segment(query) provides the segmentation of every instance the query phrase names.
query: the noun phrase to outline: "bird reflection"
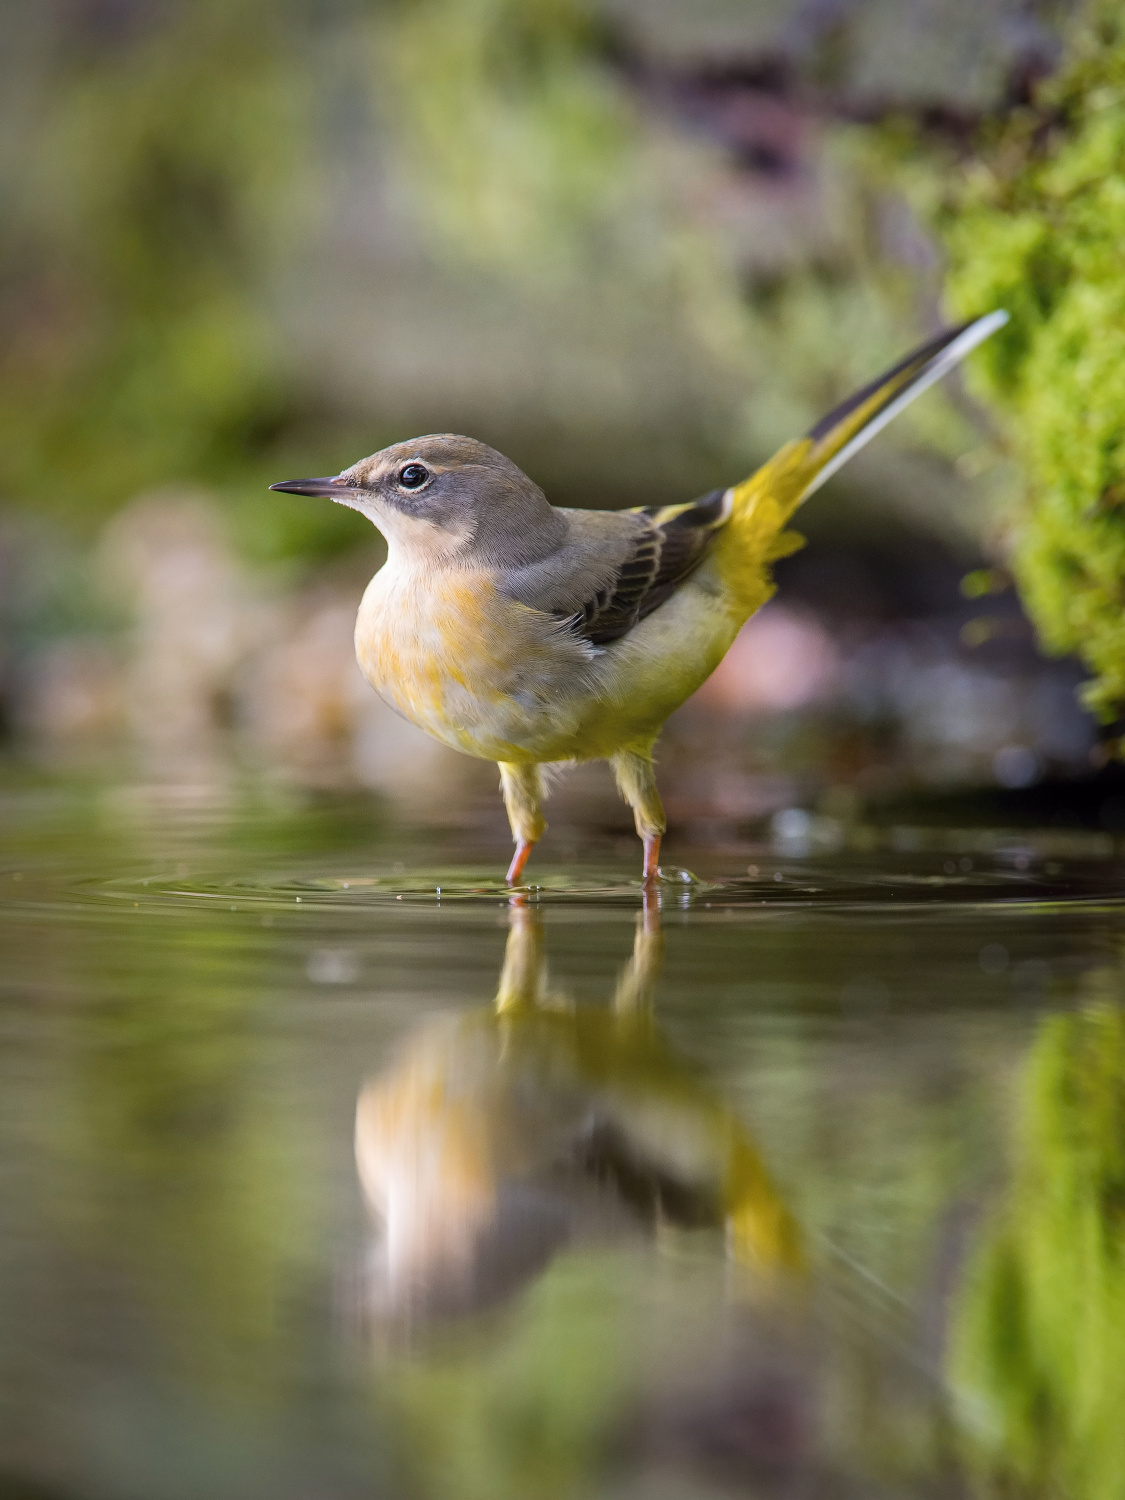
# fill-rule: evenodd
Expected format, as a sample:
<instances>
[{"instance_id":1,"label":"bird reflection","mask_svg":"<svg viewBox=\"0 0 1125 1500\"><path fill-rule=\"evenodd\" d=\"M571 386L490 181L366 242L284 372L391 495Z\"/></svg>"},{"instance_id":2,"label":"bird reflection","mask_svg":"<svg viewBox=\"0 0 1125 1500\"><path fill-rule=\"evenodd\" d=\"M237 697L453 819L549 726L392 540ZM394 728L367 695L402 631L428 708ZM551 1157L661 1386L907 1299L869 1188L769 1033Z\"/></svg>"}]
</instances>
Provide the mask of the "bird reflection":
<instances>
[{"instance_id":1,"label":"bird reflection","mask_svg":"<svg viewBox=\"0 0 1125 1500\"><path fill-rule=\"evenodd\" d=\"M412 1039L394 1069L364 1085L357 1104L355 1147L359 1179L377 1230L369 1286L380 1315L430 1316L472 1311L502 1299L536 1274L563 1245L667 1233L671 1228L723 1230L727 1256L763 1281L803 1265L801 1237L744 1125L664 1039L653 1019L650 1001L661 969L663 940L655 897L638 918L634 949L607 1007L576 1006L551 986L544 958L542 924L535 909L514 904L499 986L492 1006L428 1025Z\"/></svg>"}]
</instances>

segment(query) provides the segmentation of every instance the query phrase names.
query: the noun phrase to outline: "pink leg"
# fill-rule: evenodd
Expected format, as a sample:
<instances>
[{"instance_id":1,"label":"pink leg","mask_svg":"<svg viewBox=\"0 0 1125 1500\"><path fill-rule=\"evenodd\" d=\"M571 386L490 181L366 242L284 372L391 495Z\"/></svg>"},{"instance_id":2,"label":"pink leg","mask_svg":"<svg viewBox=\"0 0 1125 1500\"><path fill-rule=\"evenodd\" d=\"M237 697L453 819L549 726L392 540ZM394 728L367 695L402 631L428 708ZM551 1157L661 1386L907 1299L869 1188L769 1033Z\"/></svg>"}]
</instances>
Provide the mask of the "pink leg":
<instances>
[{"instance_id":1,"label":"pink leg","mask_svg":"<svg viewBox=\"0 0 1125 1500\"><path fill-rule=\"evenodd\" d=\"M619 752L611 758L619 791L633 810L636 829L643 842L643 880L646 885L655 884L659 879L658 863L662 836L666 826L664 811L655 781L651 756L648 752L629 750Z\"/></svg>"},{"instance_id":2,"label":"pink leg","mask_svg":"<svg viewBox=\"0 0 1125 1500\"><path fill-rule=\"evenodd\" d=\"M508 885L513 886L519 883L532 849L548 827L540 809L544 789L538 765L513 764L501 762L499 766L503 794L509 822L516 845L515 852L506 876Z\"/></svg>"},{"instance_id":3,"label":"pink leg","mask_svg":"<svg viewBox=\"0 0 1125 1500\"><path fill-rule=\"evenodd\" d=\"M506 879L508 886L513 886L519 883L526 864L534 846L534 841L518 839L515 852L507 873Z\"/></svg>"}]
</instances>

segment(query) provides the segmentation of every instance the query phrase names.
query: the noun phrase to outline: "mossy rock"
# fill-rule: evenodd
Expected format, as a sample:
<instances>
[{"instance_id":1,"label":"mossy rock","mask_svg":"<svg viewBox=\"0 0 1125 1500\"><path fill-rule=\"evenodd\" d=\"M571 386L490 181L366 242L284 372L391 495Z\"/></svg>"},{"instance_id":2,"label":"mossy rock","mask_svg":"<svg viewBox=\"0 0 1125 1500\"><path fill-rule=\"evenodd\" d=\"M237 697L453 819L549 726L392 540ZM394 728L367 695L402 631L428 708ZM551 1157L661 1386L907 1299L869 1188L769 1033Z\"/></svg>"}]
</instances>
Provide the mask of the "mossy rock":
<instances>
[{"instance_id":1,"label":"mossy rock","mask_svg":"<svg viewBox=\"0 0 1125 1500\"><path fill-rule=\"evenodd\" d=\"M1034 100L1007 120L981 161L966 173L945 225L953 265L950 288L953 304L968 316L995 306L1007 308L1013 321L976 364L978 389L998 410L1008 439L1028 478L1011 531L1012 562L1022 595L1048 652L1077 654L1094 675L1082 691L1086 705L1108 724L1125 716L1125 268L1125 10L1114 0L1094 0L1079 20L1064 69Z\"/></svg>"}]
</instances>

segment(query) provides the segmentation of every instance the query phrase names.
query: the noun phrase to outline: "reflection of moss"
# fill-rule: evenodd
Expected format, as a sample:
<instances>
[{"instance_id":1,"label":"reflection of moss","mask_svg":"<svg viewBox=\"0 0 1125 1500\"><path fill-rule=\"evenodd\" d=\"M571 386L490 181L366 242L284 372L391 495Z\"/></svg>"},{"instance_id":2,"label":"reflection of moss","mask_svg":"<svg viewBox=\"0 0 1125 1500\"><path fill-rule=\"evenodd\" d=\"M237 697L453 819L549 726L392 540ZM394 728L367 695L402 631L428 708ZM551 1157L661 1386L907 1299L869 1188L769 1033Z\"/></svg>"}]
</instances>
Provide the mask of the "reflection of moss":
<instances>
[{"instance_id":1,"label":"reflection of moss","mask_svg":"<svg viewBox=\"0 0 1125 1500\"><path fill-rule=\"evenodd\" d=\"M139 907L124 899L112 921L74 927L41 944L48 973L61 995L80 993L84 1001L60 1009L60 1093L43 1097L28 1123L53 1165L44 1186L48 1230L87 1256L126 1267L137 1310L149 1321L176 1375L207 1389L268 1405L286 1397L297 1351L292 1310L311 1283L320 1204L311 1177L307 1126L297 1127L302 1096L286 1083L289 1046L263 1018L277 1007L277 944L253 909L235 914L222 902L172 903L138 890ZM53 802L38 777L29 783L38 813L28 828L9 812L5 853L15 864L64 861L80 846L92 869L110 878L145 869L208 867L219 881L231 872L362 846L369 852L380 826L350 800L325 799L300 806L248 799L202 821L147 817L118 798L77 792ZM152 877L154 889L191 878Z\"/></svg>"},{"instance_id":2,"label":"reflection of moss","mask_svg":"<svg viewBox=\"0 0 1125 1500\"><path fill-rule=\"evenodd\" d=\"M398 1366L388 1393L410 1434L425 1494L462 1500L522 1500L586 1494L620 1404L635 1351L637 1309L627 1294L629 1263L618 1256L570 1256L556 1263L531 1290L510 1323L511 1337L492 1350L471 1338L453 1340Z\"/></svg>"},{"instance_id":3,"label":"reflection of moss","mask_svg":"<svg viewBox=\"0 0 1125 1500\"><path fill-rule=\"evenodd\" d=\"M1092 0L1074 40L1070 63L1031 110L1017 111L1005 125L986 161L969 172L947 234L953 261L952 296L966 314L1001 305L1013 315L1010 327L983 350L980 386L1006 417L1011 440L1028 474L1027 500L1016 519L1014 564L1023 597L1049 650L1078 653L1094 674L1084 693L1088 704L1108 721L1125 712L1125 282L1121 249L1125 239L1125 11L1116 0Z\"/></svg>"},{"instance_id":4,"label":"reflection of moss","mask_svg":"<svg viewBox=\"0 0 1125 1500\"><path fill-rule=\"evenodd\" d=\"M264 995L230 977L247 948L246 933L180 922L132 939L128 963L96 978L113 998L86 1007L75 1033L77 1069L66 1107L54 1121L57 1149L78 1172L81 1190L56 1210L88 1249L126 1258L139 1299L160 1329L179 1371L220 1388L244 1390L249 1379L257 1398L274 1399L280 1388L285 1329L278 1308L307 1263L309 1222L293 1162L286 1117L254 1088L254 1068L263 1043L252 1025ZM146 945L159 943L160 959ZM163 983L153 976L164 966Z\"/></svg>"},{"instance_id":5,"label":"reflection of moss","mask_svg":"<svg viewBox=\"0 0 1125 1500\"><path fill-rule=\"evenodd\" d=\"M981 1245L955 1322L953 1376L974 1406L979 1425L981 1468L1009 1494L1012 1483L1084 1500L1113 1500L1121 1494L1125 1463L1125 1107L1125 1010L1102 1003L1075 1015L1054 1016L1044 1023L1028 1064L1016 1179L1010 1198Z\"/></svg>"}]
</instances>

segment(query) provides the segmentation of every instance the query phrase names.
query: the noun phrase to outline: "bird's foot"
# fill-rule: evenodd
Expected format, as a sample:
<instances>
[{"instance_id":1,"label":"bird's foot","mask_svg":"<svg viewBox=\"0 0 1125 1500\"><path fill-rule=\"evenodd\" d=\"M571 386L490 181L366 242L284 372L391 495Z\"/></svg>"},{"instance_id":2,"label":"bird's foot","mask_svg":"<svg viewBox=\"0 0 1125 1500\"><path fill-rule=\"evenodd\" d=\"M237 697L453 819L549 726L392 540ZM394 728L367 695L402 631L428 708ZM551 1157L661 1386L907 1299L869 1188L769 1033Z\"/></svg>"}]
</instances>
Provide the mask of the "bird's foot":
<instances>
[{"instance_id":1,"label":"bird's foot","mask_svg":"<svg viewBox=\"0 0 1125 1500\"><path fill-rule=\"evenodd\" d=\"M643 838L643 880L646 885L652 885L660 879L659 862L659 856L661 844L661 835L657 834Z\"/></svg>"},{"instance_id":2,"label":"bird's foot","mask_svg":"<svg viewBox=\"0 0 1125 1500\"><path fill-rule=\"evenodd\" d=\"M516 843L516 849L506 876L506 882L510 887L518 884L533 848L535 842L519 839Z\"/></svg>"}]
</instances>

